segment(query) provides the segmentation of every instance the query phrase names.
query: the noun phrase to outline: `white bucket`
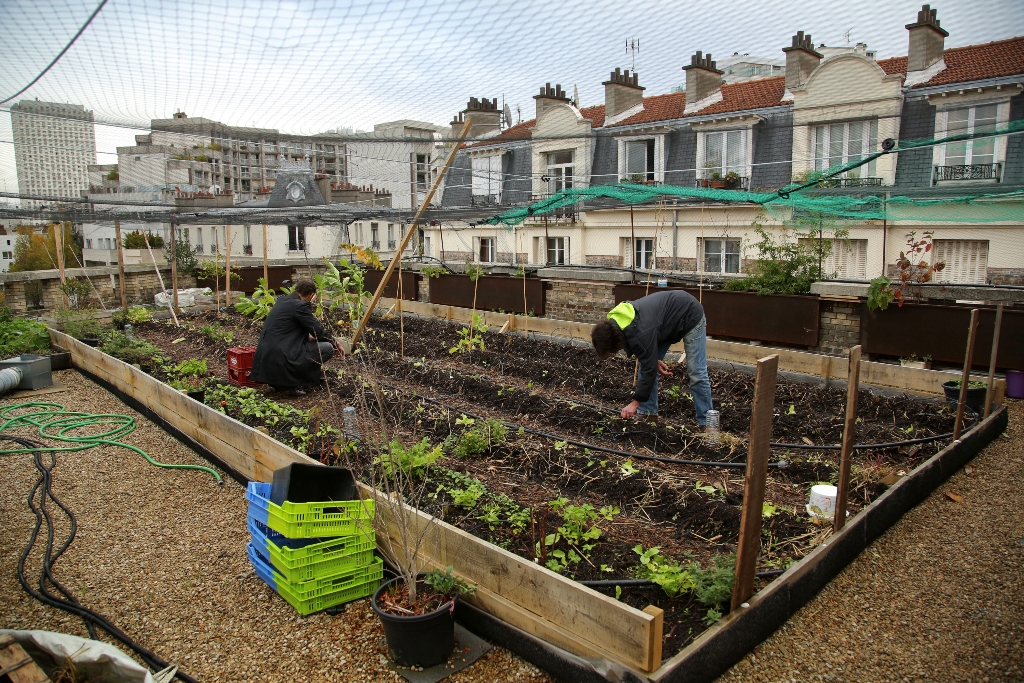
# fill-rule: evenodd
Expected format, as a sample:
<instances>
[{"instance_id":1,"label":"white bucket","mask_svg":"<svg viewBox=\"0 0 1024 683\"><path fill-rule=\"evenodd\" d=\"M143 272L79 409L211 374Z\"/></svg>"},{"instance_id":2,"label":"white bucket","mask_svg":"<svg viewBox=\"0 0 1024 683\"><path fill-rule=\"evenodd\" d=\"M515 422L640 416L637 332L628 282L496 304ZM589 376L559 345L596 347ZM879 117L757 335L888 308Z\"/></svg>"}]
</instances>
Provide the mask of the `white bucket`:
<instances>
[{"instance_id":1,"label":"white bucket","mask_svg":"<svg viewBox=\"0 0 1024 683\"><path fill-rule=\"evenodd\" d=\"M809 503L806 507L807 512L811 517L830 520L834 517L838 491L836 486L819 484L811 488Z\"/></svg>"}]
</instances>

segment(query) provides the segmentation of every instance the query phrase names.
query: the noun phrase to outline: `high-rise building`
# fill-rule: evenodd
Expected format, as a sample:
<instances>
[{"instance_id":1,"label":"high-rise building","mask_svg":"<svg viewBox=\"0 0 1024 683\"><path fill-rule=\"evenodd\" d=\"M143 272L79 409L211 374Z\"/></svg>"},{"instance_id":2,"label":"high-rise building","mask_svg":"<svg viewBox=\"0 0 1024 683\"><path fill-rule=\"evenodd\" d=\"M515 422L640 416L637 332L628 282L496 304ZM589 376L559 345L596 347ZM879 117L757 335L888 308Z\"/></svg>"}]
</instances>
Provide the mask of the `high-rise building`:
<instances>
[{"instance_id":1,"label":"high-rise building","mask_svg":"<svg viewBox=\"0 0 1024 683\"><path fill-rule=\"evenodd\" d=\"M76 197L89 186L88 165L96 163L96 149L93 113L81 105L46 102L35 100L23 100L10 108L11 113L16 165L20 194L55 198ZM34 207L50 202L37 200L21 200L24 206Z\"/></svg>"}]
</instances>

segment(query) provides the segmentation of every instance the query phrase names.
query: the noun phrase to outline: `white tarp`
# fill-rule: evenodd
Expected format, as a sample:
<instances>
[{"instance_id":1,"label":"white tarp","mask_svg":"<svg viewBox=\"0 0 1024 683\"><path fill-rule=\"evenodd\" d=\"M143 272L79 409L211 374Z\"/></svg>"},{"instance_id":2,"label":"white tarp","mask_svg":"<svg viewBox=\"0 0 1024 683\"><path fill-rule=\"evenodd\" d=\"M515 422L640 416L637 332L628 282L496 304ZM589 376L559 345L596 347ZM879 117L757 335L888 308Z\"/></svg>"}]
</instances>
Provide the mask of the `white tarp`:
<instances>
[{"instance_id":1,"label":"white tarp","mask_svg":"<svg viewBox=\"0 0 1024 683\"><path fill-rule=\"evenodd\" d=\"M55 670L63 666L68 658L72 658L77 671L90 680L101 680L105 683L158 683L153 675L142 665L114 646L101 642L66 634L36 630L0 630L0 635L10 635L23 647L28 655L49 675Z\"/></svg>"},{"instance_id":2,"label":"white tarp","mask_svg":"<svg viewBox=\"0 0 1024 683\"><path fill-rule=\"evenodd\" d=\"M179 307L190 307L195 305L196 301L196 296L209 296L213 292L208 288L191 288L187 289L178 289L178 303ZM158 292L154 298L156 305L163 307L169 306L173 296L173 290L166 290L163 292Z\"/></svg>"}]
</instances>

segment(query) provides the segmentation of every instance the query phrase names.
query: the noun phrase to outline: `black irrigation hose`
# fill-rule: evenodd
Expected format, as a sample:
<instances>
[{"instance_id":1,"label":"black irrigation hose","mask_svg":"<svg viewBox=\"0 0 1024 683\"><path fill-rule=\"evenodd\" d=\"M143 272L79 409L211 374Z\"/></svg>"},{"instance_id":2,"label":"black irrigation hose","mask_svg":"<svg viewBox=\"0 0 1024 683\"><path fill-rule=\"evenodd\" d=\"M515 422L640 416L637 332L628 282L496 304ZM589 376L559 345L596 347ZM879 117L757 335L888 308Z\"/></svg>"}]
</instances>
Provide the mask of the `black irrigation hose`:
<instances>
[{"instance_id":1,"label":"black irrigation hose","mask_svg":"<svg viewBox=\"0 0 1024 683\"><path fill-rule=\"evenodd\" d=\"M654 581L650 579L624 579L620 580L610 579L602 580L582 580L576 582L582 585L593 588L609 588L618 586L623 587L638 587L655 585ZM756 578L767 578L782 575L787 570L768 570L756 573Z\"/></svg>"},{"instance_id":2,"label":"black irrigation hose","mask_svg":"<svg viewBox=\"0 0 1024 683\"><path fill-rule=\"evenodd\" d=\"M97 639L95 627L98 626L136 653L154 671L164 670L170 665L155 654L133 640L103 615L82 605L52 574L53 566L71 544L77 531L77 519L71 510L57 498L52 489L52 470L57 465L56 452L46 450L46 445L29 439L0 435L0 439L15 442L24 448L36 450L33 454L35 464L40 476L30 492L27 502L30 509L36 516L36 522L27 545L18 560L17 575L20 585L30 596L43 603L81 617L85 623L92 638ZM25 575L25 563L34 548L45 520L47 530L45 549L43 556L43 569L40 575L38 590L34 589ZM47 499L52 500L70 519L70 532L64 543L54 552L54 524L46 505ZM187 683L199 683L193 678L178 669L175 677ZM48 581L65 597L55 596L47 586ZM43 463L43 452L50 454L50 464ZM41 490L39 505L36 504L36 493Z\"/></svg>"}]
</instances>

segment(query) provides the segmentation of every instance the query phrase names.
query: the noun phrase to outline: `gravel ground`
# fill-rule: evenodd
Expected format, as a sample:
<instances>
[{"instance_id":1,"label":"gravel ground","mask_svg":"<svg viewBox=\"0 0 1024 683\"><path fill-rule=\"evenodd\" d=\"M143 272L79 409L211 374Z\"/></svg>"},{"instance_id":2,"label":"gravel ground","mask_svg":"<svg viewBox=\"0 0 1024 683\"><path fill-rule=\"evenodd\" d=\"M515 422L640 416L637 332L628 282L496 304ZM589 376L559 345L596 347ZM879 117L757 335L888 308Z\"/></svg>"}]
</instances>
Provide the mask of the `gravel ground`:
<instances>
[{"instance_id":1,"label":"gravel ground","mask_svg":"<svg viewBox=\"0 0 1024 683\"><path fill-rule=\"evenodd\" d=\"M789 622L718 680L722 683L838 681L922 681L990 683L1024 681L1024 603L1020 597L1024 591L1024 494L1019 483L1024 479L1024 402L1010 400L1009 428L1006 433L876 541Z\"/></svg>"},{"instance_id":2,"label":"gravel ground","mask_svg":"<svg viewBox=\"0 0 1024 683\"><path fill-rule=\"evenodd\" d=\"M255 575L246 558L246 506L243 487L224 475L224 486L219 488L207 472L158 469L124 448L99 448L60 456L54 472L54 493L76 513L79 534L71 548L55 567L55 575L87 606L98 610L144 646L201 681L403 681L386 666L383 632L366 599L352 603L342 615L301 617ZM59 631L88 637L82 621L60 610L42 605L23 592L16 578L16 566L35 520L25 501L37 475L29 455L0 456L0 520L0 627ZM131 414L139 427L126 440L165 462L209 464L76 371L54 373L71 391L41 397L79 411ZM475 664L448 679L456 682L551 681L547 675L502 648L494 648ZM40 556L30 558L27 575L38 576ZM21 401L0 400L0 407ZM22 436L36 436L20 429Z\"/></svg>"}]
</instances>

